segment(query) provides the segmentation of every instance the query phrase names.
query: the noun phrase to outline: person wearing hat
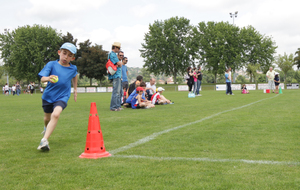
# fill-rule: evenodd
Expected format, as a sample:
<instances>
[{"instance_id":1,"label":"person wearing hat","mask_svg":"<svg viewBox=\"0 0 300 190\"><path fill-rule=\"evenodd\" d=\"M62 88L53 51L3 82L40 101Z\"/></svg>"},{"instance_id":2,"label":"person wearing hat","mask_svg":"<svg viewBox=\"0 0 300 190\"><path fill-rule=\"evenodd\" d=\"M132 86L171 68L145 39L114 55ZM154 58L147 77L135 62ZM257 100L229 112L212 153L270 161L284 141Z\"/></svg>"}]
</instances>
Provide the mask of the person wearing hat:
<instances>
[{"instance_id":1,"label":"person wearing hat","mask_svg":"<svg viewBox=\"0 0 300 190\"><path fill-rule=\"evenodd\" d=\"M59 117L63 110L67 107L67 103L70 97L71 91L71 81L73 82L74 92L74 97L75 103L77 100L77 74L78 74L76 65L73 65L69 62L75 60L75 55L77 50L75 45L67 42L63 44L59 50L58 49L59 60L53 61L48 62L42 70L37 74L41 79L41 83L47 82L47 86L42 96L42 105L44 112L44 131L41 133L45 135L44 136L41 141L37 149L40 150L50 150L48 139L56 127Z\"/></svg>"},{"instance_id":2,"label":"person wearing hat","mask_svg":"<svg viewBox=\"0 0 300 190\"><path fill-rule=\"evenodd\" d=\"M274 94L275 85L274 82L275 72L272 67L270 67L268 73L267 71L266 75L268 79L268 88L273 91Z\"/></svg>"},{"instance_id":3,"label":"person wearing hat","mask_svg":"<svg viewBox=\"0 0 300 190\"><path fill-rule=\"evenodd\" d=\"M136 93L132 99L131 101L131 105L132 109L145 108L152 108L156 106L153 104L151 104L151 102L146 100L146 99L142 97L145 90L143 87L137 87L136 89Z\"/></svg>"},{"instance_id":4,"label":"person wearing hat","mask_svg":"<svg viewBox=\"0 0 300 190\"><path fill-rule=\"evenodd\" d=\"M121 48L121 43L117 42L114 42L112 45L112 51L109 53L108 58L109 59L110 59L112 63L118 66L117 69L116 73L113 75L108 74L108 79L112 81L113 85L113 89L111 99L110 110L113 111L118 111L122 110L121 105L122 90L121 85L121 80L122 70L121 72L122 63L119 59L117 55L118 54Z\"/></svg>"},{"instance_id":5,"label":"person wearing hat","mask_svg":"<svg viewBox=\"0 0 300 190\"><path fill-rule=\"evenodd\" d=\"M157 93L154 94L151 99L152 104L157 105L170 104L174 104L174 102L172 102L164 97L162 94L165 89L161 88L163 87L158 87L157 89Z\"/></svg>"},{"instance_id":6,"label":"person wearing hat","mask_svg":"<svg viewBox=\"0 0 300 190\"><path fill-rule=\"evenodd\" d=\"M275 87L275 93L278 94L279 92L279 83L280 85L279 73L276 72L275 75L274 79Z\"/></svg>"}]
</instances>

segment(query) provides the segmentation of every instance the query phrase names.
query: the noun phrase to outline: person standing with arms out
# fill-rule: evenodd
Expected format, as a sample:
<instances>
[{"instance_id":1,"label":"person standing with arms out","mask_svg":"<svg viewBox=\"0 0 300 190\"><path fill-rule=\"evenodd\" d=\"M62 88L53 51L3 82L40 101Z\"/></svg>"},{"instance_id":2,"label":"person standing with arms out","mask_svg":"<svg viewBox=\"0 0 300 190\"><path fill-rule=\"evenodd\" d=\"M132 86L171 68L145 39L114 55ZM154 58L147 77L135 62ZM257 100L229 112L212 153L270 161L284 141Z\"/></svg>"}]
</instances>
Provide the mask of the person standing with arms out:
<instances>
[{"instance_id":1,"label":"person standing with arms out","mask_svg":"<svg viewBox=\"0 0 300 190\"><path fill-rule=\"evenodd\" d=\"M268 73L267 71L266 75L268 79L268 88L274 93L275 86L274 82L275 72L272 67L270 67Z\"/></svg>"},{"instance_id":2,"label":"person standing with arms out","mask_svg":"<svg viewBox=\"0 0 300 190\"><path fill-rule=\"evenodd\" d=\"M21 85L20 87L19 82L17 82L16 85L16 92L18 96L19 96L21 88Z\"/></svg>"},{"instance_id":3,"label":"person standing with arms out","mask_svg":"<svg viewBox=\"0 0 300 190\"><path fill-rule=\"evenodd\" d=\"M59 118L62 111L67 107L67 103L70 97L71 91L71 80L74 88L74 97L75 103L77 100L77 67L69 62L76 60L75 59L75 55L77 51L76 46L68 42L63 44L58 52L59 60L53 61L48 62L38 75L41 79L41 83L47 82L47 86L42 96L42 106L44 110L44 136L41 140L40 144L37 149L40 150L50 150L48 139L56 127ZM58 77L58 81L53 81Z\"/></svg>"},{"instance_id":4,"label":"person standing with arms out","mask_svg":"<svg viewBox=\"0 0 300 190\"><path fill-rule=\"evenodd\" d=\"M226 95L230 95L228 94L233 95L235 94L232 93L231 86L231 79L229 74L230 70L228 69L227 68L225 75L227 88L226 93Z\"/></svg>"},{"instance_id":5,"label":"person standing with arms out","mask_svg":"<svg viewBox=\"0 0 300 190\"><path fill-rule=\"evenodd\" d=\"M200 91L201 83L202 79L201 66L198 67L197 76L197 83L196 88L197 86L196 95L197 96L201 96Z\"/></svg>"},{"instance_id":6,"label":"person standing with arms out","mask_svg":"<svg viewBox=\"0 0 300 190\"><path fill-rule=\"evenodd\" d=\"M118 111L122 110L121 105L121 97L122 91L121 84L121 80L122 70L121 72L122 63L119 59L117 55L118 54L121 48L121 43L117 42L114 42L112 45L112 51L109 53L108 58L109 59L110 59L113 64L117 65L117 70L115 74L113 75L108 74L108 79L113 81L113 89L111 99L110 110L113 111Z\"/></svg>"}]
</instances>

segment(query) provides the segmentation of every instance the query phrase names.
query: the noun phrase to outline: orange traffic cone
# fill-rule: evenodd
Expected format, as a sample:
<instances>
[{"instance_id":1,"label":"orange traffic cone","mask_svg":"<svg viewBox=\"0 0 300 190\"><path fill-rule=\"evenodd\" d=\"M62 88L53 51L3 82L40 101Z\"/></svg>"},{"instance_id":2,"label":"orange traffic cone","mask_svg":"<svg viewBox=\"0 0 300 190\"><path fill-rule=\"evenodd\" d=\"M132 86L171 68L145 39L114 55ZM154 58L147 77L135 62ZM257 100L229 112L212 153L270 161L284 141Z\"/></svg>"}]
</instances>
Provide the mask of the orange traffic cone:
<instances>
[{"instance_id":1,"label":"orange traffic cone","mask_svg":"<svg viewBox=\"0 0 300 190\"><path fill-rule=\"evenodd\" d=\"M101 130L100 123L95 102L92 102L91 104L89 120L87 134L85 150L79 157L82 158L90 158L95 159L103 157L107 157L111 156L111 154L105 150L102 132Z\"/></svg>"}]
</instances>

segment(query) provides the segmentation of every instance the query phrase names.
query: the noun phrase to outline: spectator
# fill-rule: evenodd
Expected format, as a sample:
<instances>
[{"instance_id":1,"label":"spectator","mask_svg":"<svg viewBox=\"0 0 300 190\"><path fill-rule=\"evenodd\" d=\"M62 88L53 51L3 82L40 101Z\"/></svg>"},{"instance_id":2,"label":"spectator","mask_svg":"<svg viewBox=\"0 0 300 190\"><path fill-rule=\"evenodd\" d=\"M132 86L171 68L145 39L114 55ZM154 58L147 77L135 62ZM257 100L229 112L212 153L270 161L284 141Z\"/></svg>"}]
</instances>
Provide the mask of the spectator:
<instances>
[{"instance_id":1,"label":"spectator","mask_svg":"<svg viewBox=\"0 0 300 190\"><path fill-rule=\"evenodd\" d=\"M193 93L196 94L197 84L197 76L198 78L197 71L198 71L194 66L193 70L193 74L194 86Z\"/></svg>"},{"instance_id":2,"label":"spectator","mask_svg":"<svg viewBox=\"0 0 300 190\"><path fill-rule=\"evenodd\" d=\"M13 97L16 93L16 86L14 84L12 87Z\"/></svg>"},{"instance_id":3,"label":"spectator","mask_svg":"<svg viewBox=\"0 0 300 190\"><path fill-rule=\"evenodd\" d=\"M10 95L9 94L9 87L7 82L4 87L4 91L6 96Z\"/></svg>"},{"instance_id":4,"label":"spectator","mask_svg":"<svg viewBox=\"0 0 300 190\"><path fill-rule=\"evenodd\" d=\"M16 92L18 96L19 96L19 95L21 91L21 85L20 87L19 82L17 82L16 85Z\"/></svg>"},{"instance_id":5,"label":"spectator","mask_svg":"<svg viewBox=\"0 0 300 190\"><path fill-rule=\"evenodd\" d=\"M146 86L146 92L148 96L147 97L147 98L150 102L152 95L156 93L156 87L155 82L157 81L153 78L150 79L150 84L149 82Z\"/></svg>"},{"instance_id":6,"label":"spectator","mask_svg":"<svg viewBox=\"0 0 300 190\"><path fill-rule=\"evenodd\" d=\"M158 105L167 104L174 104L174 102L171 102L171 100L166 99L162 94L165 89L161 88L163 87L158 87L157 91L159 91L153 95L151 101L153 105L155 105L160 104Z\"/></svg>"},{"instance_id":7,"label":"spectator","mask_svg":"<svg viewBox=\"0 0 300 190\"><path fill-rule=\"evenodd\" d=\"M188 67L187 69L187 73L190 78L187 80L187 84L189 88L189 93L191 93L193 84L194 84L193 72L191 67Z\"/></svg>"},{"instance_id":8,"label":"spectator","mask_svg":"<svg viewBox=\"0 0 300 190\"><path fill-rule=\"evenodd\" d=\"M140 74L138 77L137 75L136 81L131 84L130 85L127 91L126 99L127 97L128 99L128 97L136 88L136 84L137 82L141 83L143 80L143 78Z\"/></svg>"},{"instance_id":9,"label":"spectator","mask_svg":"<svg viewBox=\"0 0 300 190\"><path fill-rule=\"evenodd\" d=\"M280 82L279 75L279 73L275 73L274 81L275 85L275 89L276 87L275 92L277 95L279 92L279 88L278 90Z\"/></svg>"},{"instance_id":10,"label":"spectator","mask_svg":"<svg viewBox=\"0 0 300 190\"><path fill-rule=\"evenodd\" d=\"M110 59L113 64L117 65L117 70L115 74L113 75L108 74L108 79L113 81L113 89L111 99L110 110L113 111L118 111L122 110L121 105L121 96L122 92L121 83L121 74L122 76L121 68L122 64L118 57L116 53L118 53L119 52L121 47L121 43L117 42L114 42L114 44L112 44L112 51L109 53L108 58L109 59ZM120 58L120 55L119 56Z\"/></svg>"},{"instance_id":11,"label":"spectator","mask_svg":"<svg viewBox=\"0 0 300 190\"><path fill-rule=\"evenodd\" d=\"M126 88L126 92L128 88L128 77L127 79L128 75L128 70L126 65L128 62L128 58L126 57L124 57L122 61L122 88Z\"/></svg>"},{"instance_id":12,"label":"spectator","mask_svg":"<svg viewBox=\"0 0 300 190\"><path fill-rule=\"evenodd\" d=\"M249 91L247 89L245 84L243 84L241 90L243 95L244 94L249 94Z\"/></svg>"},{"instance_id":13,"label":"spectator","mask_svg":"<svg viewBox=\"0 0 300 190\"><path fill-rule=\"evenodd\" d=\"M196 88L197 86L196 92L196 96L201 96L200 91L201 83L202 79L201 66L198 67L197 76L197 83Z\"/></svg>"},{"instance_id":14,"label":"spectator","mask_svg":"<svg viewBox=\"0 0 300 190\"><path fill-rule=\"evenodd\" d=\"M145 108L152 108L156 106L154 105L150 103L152 102L148 101L142 97L144 93L145 89L141 87L137 87L136 90L136 92L131 101L131 105L132 109Z\"/></svg>"},{"instance_id":15,"label":"spectator","mask_svg":"<svg viewBox=\"0 0 300 190\"><path fill-rule=\"evenodd\" d=\"M270 67L268 73L267 71L266 75L268 79L268 88L274 93L275 86L274 82L275 72L272 67Z\"/></svg>"},{"instance_id":16,"label":"spectator","mask_svg":"<svg viewBox=\"0 0 300 190\"><path fill-rule=\"evenodd\" d=\"M230 70L230 69L231 68L227 69L225 75L227 88L226 91L226 95L230 95L228 94L233 95L235 94L232 93L231 86L231 79L229 74Z\"/></svg>"}]
</instances>

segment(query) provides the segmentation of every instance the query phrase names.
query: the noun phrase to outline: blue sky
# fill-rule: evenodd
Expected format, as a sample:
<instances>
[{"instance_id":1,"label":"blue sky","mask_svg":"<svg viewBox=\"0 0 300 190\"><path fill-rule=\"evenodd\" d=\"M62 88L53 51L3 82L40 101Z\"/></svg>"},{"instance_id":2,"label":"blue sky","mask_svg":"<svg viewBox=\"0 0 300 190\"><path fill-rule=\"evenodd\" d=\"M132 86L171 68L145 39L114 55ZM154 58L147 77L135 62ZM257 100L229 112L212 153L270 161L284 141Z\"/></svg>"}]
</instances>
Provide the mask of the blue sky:
<instances>
[{"instance_id":1,"label":"blue sky","mask_svg":"<svg viewBox=\"0 0 300 190\"><path fill-rule=\"evenodd\" d=\"M200 0L154 0L150 1L142 0L117 0L113 1L105 0L50 0L46 1L42 0L11 0L1 2L0 13L1 19L0 32L3 33L5 28L13 30L20 26L38 24L46 26L50 26L65 34L69 32L80 42L90 39L93 44L102 44L105 50L110 50L111 44L115 41L119 41L122 45L122 49L129 60L128 67L142 67L144 63L139 51L143 42L144 34L148 32L148 26L156 20L164 20L175 16L188 18L193 26L202 21L213 21L218 22L222 21L232 23L233 19L229 15L230 12L238 11L238 15L234 22L237 26L242 27L251 25L255 28L262 34L272 37L278 47L277 53L282 54L285 52L289 54L294 53L300 46L300 27L299 23L300 13L299 9L300 1L292 0L254 0L250 1L238 0L212 0L208 1Z\"/></svg>"}]
</instances>

